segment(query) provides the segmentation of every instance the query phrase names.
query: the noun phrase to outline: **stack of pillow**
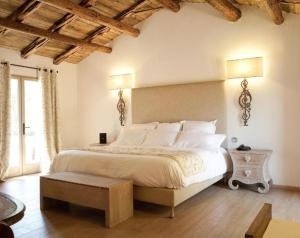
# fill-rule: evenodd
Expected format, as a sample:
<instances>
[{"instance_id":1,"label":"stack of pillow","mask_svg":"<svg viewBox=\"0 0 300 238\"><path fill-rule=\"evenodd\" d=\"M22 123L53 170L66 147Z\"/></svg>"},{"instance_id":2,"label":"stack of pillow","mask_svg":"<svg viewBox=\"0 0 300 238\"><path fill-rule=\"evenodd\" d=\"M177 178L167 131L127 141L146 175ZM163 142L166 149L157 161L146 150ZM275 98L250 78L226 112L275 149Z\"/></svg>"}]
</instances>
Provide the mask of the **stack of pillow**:
<instances>
[{"instance_id":1,"label":"stack of pillow","mask_svg":"<svg viewBox=\"0 0 300 238\"><path fill-rule=\"evenodd\" d=\"M180 121L182 122L170 123L160 123L156 122L141 124L134 124L128 127L122 128L119 136L115 142L111 145L122 146L135 146L158 147L188 148L216 149L220 148L226 137L224 134L216 134L216 121Z\"/></svg>"}]
</instances>

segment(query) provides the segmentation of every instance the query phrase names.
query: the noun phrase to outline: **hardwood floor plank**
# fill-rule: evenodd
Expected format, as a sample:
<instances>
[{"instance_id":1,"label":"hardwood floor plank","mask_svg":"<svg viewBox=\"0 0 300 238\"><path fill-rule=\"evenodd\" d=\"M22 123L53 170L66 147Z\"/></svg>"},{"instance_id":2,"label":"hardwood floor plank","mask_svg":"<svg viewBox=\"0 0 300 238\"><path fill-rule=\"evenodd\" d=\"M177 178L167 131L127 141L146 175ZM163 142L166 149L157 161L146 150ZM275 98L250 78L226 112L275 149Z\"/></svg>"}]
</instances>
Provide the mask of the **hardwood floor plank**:
<instances>
[{"instance_id":1,"label":"hardwood floor plank","mask_svg":"<svg viewBox=\"0 0 300 238\"><path fill-rule=\"evenodd\" d=\"M93 209L85 208L72 205L68 207L56 208L42 213L39 208L39 179L37 175L9 179L5 182L0 184L0 191L7 193L17 198L25 203L26 209L24 218L19 222L12 226L16 238L30 238L34 237L49 238L60 238L64 237L77 238L110 237L116 238L137 237L137 238L170 237L175 238L180 237L238 238L242 237L256 215L265 202L273 204L273 216L277 218L290 220L300 222L300 191L288 191L277 189L273 189L267 194L261 194L242 188L236 191L230 190L222 184L213 186L193 197L176 208L174 220L167 218L169 214L168 208L151 204L136 202L135 205L134 217L120 224L112 229L105 228L104 223L104 212Z\"/></svg>"}]
</instances>

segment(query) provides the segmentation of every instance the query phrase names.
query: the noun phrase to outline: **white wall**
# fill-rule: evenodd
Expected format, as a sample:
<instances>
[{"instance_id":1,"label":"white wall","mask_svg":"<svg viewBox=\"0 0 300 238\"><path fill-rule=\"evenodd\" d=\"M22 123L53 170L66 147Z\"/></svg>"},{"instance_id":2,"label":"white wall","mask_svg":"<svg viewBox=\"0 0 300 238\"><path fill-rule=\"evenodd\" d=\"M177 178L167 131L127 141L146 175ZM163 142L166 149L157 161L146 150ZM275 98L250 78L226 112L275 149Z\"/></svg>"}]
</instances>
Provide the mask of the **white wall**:
<instances>
[{"instance_id":1,"label":"white wall","mask_svg":"<svg viewBox=\"0 0 300 238\"><path fill-rule=\"evenodd\" d=\"M61 135L62 147L72 147L78 145L78 118L77 95L77 65L70 64L64 63L58 66L52 64L52 60L48 58L44 57L36 56L32 56L27 59L23 59L19 56L19 52L0 48L0 61L5 60L11 63L34 67L47 67L59 70L58 90L59 100L59 107L60 115L59 122L61 129ZM16 67L11 67L12 74L16 74L26 76L36 76L36 70L27 69Z\"/></svg>"},{"instance_id":2,"label":"white wall","mask_svg":"<svg viewBox=\"0 0 300 238\"><path fill-rule=\"evenodd\" d=\"M98 132L108 132L111 140L119 129L118 114L116 107L117 97L107 89L107 81L109 74L134 72L136 86L158 85L221 79L225 79L225 59L253 56L263 56L265 63L265 75L263 79L250 79L250 87L254 98L252 106L252 115L248 127L241 127L239 109L237 101L241 89L239 80L230 80L226 82L228 126L228 138L235 136L239 139L238 144L244 143L255 148L268 148L274 150L270 164L271 174L276 184L300 186L300 152L298 148L298 135L300 131L300 112L299 108L300 96L298 92L300 85L300 68L298 64L300 57L300 30L299 26L300 16L291 14L287 16L283 25L279 26L274 24L264 11L247 7L242 8L243 16L237 23L231 23L225 20L213 9L209 6L204 4L185 4L177 15L165 9L157 13L140 26L142 34L137 38L122 36L113 43L113 54L107 55L95 53L79 64L78 74L80 129L81 145L98 141ZM231 148L238 145L230 143Z\"/></svg>"}]
</instances>

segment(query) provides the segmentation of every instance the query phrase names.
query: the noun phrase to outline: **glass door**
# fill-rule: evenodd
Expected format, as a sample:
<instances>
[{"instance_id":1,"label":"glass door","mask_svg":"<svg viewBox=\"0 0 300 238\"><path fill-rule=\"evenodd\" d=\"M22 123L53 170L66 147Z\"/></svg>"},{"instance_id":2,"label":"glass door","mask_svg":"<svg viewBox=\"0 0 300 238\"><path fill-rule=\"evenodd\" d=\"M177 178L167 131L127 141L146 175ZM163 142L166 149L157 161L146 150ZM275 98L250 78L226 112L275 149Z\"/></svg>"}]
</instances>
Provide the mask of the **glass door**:
<instances>
[{"instance_id":1,"label":"glass door","mask_svg":"<svg viewBox=\"0 0 300 238\"><path fill-rule=\"evenodd\" d=\"M19 76L16 76L11 79L11 113L12 117L11 124L11 132L10 155L8 176L18 176L40 172L41 152L40 148L42 148L41 141L43 141L41 137L42 126L41 93L40 83L37 80Z\"/></svg>"},{"instance_id":2,"label":"glass door","mask_svg":"<svg viewBox=\"0 0 300 238\"><path fill-rule=\"evenodd\" d=\"M23 120L22 124L23 146L23 174L28 174L40 172L41 152L40 154L41 142L41 128L42 122L41 94L41 90L40 85L37 80L26 80L22 79L21 81L23 85Z\"/></svg>"}]
</instances>

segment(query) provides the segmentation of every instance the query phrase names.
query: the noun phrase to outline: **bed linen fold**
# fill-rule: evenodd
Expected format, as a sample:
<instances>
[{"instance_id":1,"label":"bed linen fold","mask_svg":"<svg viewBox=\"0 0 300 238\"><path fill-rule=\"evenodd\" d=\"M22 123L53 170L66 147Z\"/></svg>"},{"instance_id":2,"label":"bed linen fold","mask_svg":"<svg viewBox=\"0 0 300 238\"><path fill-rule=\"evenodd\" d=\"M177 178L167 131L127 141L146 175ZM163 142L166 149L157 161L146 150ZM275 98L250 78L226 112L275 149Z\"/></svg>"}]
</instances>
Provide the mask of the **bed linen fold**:
<instances>
[{"instance_id":1,"label":"bed linen fold","mask_svg":"<svg viewBox=\"0 0 300 238\"><path fill-rule=\"evenodd\" d=\"M206 156L207 152L203 150L204 151L200 151L178 150L172 150L164 148L158 147L160 148L136 147L129 147L111 146L97 147L93 146L95 147L90 147L85 150L96 152L106 153L119 154L137 155L156 156L160 156L168 158L173 160L177 162L183 172L184 176L191 176L201 172L205 170L205 168L202 157Z\"/></svg>"}]
</instances>

